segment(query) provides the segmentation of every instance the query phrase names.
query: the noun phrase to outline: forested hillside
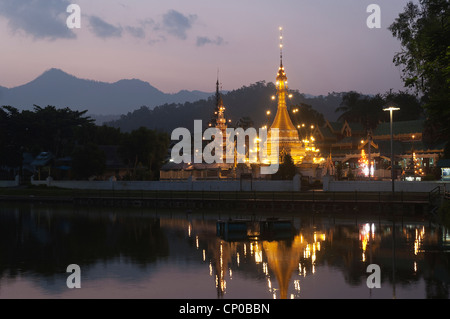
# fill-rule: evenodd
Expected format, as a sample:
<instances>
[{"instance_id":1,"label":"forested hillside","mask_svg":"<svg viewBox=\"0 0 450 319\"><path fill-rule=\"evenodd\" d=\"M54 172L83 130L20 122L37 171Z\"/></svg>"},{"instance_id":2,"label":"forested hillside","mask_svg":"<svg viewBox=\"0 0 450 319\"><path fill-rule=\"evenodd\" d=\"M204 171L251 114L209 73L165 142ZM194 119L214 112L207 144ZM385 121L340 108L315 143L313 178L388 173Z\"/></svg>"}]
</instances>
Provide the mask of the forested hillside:
<instances>
[{"instance_id":1,"label":"forested hillside","mask_svg":"<svg viewBox=\"0 0 450 319\"><path fill-rule=\"evenodd\" d=\"M154 109L144 106L136 110L125 115L122 115L120 119L106 123L107 125L119 128L123 131L131 131L142 126L153 129L169 132L178 127L185 127L192 130L194 119L203 120L205 125L211 118L214 112L215 100L212 95L208 100L200 100L194 103L189 102L182 104L167 104L156 107ZM274 84L261 81L251 85L223 94L223 99L226 109L225 114L227 119L231 119L231 124L234 125L242 118L250 118L256 127L260 127L272 120L276 112L277 102L271 98L276 94L276 89ZM340 105L344 93L331 93L326 96L313 97L302 94L297 91L291 91L292 97L287 102L289 108L299 107L308 110L308 117L312 116L320 118L320 113L323 114L323 118L335 121L339 115L335 111ZM267 110L271 110L271 117L267 118Z\"/></svg>"}]
</instances>

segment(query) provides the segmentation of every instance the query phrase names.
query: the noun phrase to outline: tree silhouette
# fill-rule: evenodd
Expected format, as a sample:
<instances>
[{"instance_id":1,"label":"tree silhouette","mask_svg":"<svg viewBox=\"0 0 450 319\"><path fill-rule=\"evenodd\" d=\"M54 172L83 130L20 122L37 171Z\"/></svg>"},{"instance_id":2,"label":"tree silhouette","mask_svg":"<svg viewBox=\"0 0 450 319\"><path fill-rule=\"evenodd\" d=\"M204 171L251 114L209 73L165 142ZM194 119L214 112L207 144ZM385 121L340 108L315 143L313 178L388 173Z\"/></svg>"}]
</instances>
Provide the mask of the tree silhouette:
<instances>
[{"instance_id":1,"label":"tree silhouette","mask_svg":"<svg viewBox=\"0 0 450 319\"><path fill-rule=\"evenodd\" d=\"M427 115L430 119L429 123L437 124L443 140L449 141L450 131L450 110L449 106L450 100L450 2L446 0L421 0L417 3L409 2L389 29L394 37L400 40L402 48L393 58L394 65L402 67L402 78L406 86L415 90L417 94L421 95Z\"/></svg>"},{"instance_id":2,"label":"tree silhouette","mask_svg":"<svg viewBox=\"0 0 450 319\"><path fill-rule=\"evenodd\" d=\"M273 176L274 179L281 180L292 180L297 173L297 170L295 165L290 154L285 154L282 159L282 162L280 163L278 171Z\"/></svg>"},{"instance_id":3,"label":"tree silhouette","mask_svg":"<svg viewBox=\"0 0 450 319\"><path fill-rule=\"evenodd\" d=\"M383 111L384 106L390 102L393 102L400 107L400 111L396 115L396 121L418 120L424 116L420 101L415 96L405 92L388 92L383 95L381 93L374 96L367 96L357 92L353 91L343 95L342 102L335 112L342 112L338 119L341 121L346 121L350 123L360 123L364 126L366 130L373 129L381 122L390 121L387 113Z\"/></svg>"}]
</instances>

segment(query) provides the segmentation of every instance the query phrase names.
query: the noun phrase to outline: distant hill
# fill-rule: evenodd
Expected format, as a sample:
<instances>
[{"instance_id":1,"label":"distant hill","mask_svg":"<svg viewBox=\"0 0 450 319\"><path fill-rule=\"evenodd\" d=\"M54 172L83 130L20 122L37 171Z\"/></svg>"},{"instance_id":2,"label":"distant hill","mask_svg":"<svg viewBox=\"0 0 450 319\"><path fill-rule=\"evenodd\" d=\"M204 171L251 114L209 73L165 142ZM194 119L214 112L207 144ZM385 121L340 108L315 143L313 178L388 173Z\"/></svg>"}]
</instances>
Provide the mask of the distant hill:
<instances>
[{"instance_id":1,"label":"distant hill","mask_svg":"<svg viewBox=\"0 0 450 319\"><path fill-rule=\"evenodd\" d=\"M175 94L167 94L157 89L148 83L137 79L126 79L111 83L80 79L61 70L53 68L47 71L29 83L9 89L0 86L0 105L12 105L20 110L31 109L34 104L42 106L52 105L58 107L68 107L74 110L88 110L88 114L101 115L120 115L135 110L144 105L150 108L167 103L178 103L191 102L207 98L214 93L183 90Z\"/></svg>"},{"instance_id":2,"label":"distant hill","mask_svg":"<svg viewBox=\"0 0 450 319\"><path fill-rule=\"evenodd\" d=\"M107 122L107 125L120 128L123 131L131 131L142 126L153 129L165 131L169 133L174 129L178 127L184 127L193 130L193 121L197 119L202 120L204 125L211 119L214 111L215 100L212 96L208 98L194 102L164 104L151 109L145 106L127 114L122 115L119 119ZM231 123L235 124L240 118L249 117L253 120L255 127L260 127L266 124L269 120L266 114L267 110L271 110L272 116L276 113L277 103L270 98L277 92L274 84L270 82L266 83L262 81L223 94L223 100L226 108L225 115L227 119L231 119ZM326 96L314 96L301 94L297 91L292 91L293 98L288 101L288 106L303 103L311 105L314 110L323 114L325 119L335 121L339 115L335 111L341 102L343 93L330 93Z\"/></svg>"}]
</instances>

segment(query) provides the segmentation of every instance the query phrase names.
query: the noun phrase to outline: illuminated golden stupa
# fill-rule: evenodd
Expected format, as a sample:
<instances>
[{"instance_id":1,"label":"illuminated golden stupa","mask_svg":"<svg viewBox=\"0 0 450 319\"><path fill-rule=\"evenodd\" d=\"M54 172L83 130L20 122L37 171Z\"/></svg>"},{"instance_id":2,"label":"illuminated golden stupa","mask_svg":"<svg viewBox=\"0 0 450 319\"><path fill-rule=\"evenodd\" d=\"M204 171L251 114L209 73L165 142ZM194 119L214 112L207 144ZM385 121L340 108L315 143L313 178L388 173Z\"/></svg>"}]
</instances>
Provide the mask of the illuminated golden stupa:
<instances>
[{"instance_id":1,"label":"illuminated golden stupa","mask_svg":"<svg viewBox=\"0 0 450 319\"><path fill-rule=\"evenodd\" d=\"M268 133L268 148L270 151L270 143L278 143L279 147L279 154L271 154L270 157L271 163L276 159L275 155L279 157L281 163L285 154L290 154L295 164L301 163L306 154L305 150L300 139L296 128L292 122L287 109L286 100L288 93L287 78L283 64L282 57L282 50L283 46L282 41L283 37L281 33L280 38L280 65L276 79L276 83L278 102L277 113L271 126ZM278 138L271 133L273 129L279 129ZM280 32L283 30L280 26Z\"/></svg>"}]
</instances>

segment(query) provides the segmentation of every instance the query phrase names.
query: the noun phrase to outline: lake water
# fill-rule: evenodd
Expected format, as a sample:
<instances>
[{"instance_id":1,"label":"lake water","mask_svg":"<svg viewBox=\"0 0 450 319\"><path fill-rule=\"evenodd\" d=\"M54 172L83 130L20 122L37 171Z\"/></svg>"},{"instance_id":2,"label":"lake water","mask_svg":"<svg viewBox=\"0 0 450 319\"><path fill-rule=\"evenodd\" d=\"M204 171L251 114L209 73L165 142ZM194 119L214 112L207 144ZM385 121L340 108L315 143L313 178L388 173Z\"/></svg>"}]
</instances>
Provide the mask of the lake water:
<instances>
[{"instance_id":1,"label":"lake water","mask_svg":"<svg viewBox=\"0 0 450 319\"><path fill-rule=\"evenodd\" d=\"M3 205L0 209L0 298L87 298L222 299L381 298L449 298L450 278L450 231L425 221L397 218L395 222L385 217L367 216L362 212L348 216L298 212L247 213L242 211L199 211L140 209L112 209L63 206ZM236 239L218 237L216 229L217 220L237 219L252 219L253 237ZM274 216L288 218L293 224L294 232L272 233L272 237L263 237L257 222ZM80 268L81 289L69 289L67 266L76 263ZM369 264L378 264L381 288L368 288L367 279L371 274L366 270Z\"/></svg>"}]
</instances>

